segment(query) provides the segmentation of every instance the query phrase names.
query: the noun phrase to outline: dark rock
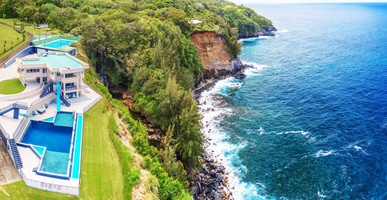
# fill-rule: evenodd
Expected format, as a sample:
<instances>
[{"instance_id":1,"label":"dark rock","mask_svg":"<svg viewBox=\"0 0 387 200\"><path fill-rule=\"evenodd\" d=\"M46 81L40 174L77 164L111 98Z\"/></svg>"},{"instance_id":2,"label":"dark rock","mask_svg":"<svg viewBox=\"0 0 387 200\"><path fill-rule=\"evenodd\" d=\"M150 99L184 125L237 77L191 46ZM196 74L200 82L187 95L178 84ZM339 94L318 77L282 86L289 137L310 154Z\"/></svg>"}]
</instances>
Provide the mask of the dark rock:
<instances>
[{"instance_id":1,"label":"dark rock","mask_svg":"<svg viewBox=\"0 0 387 200\"><path fill-rule=\"evenodd\" d=\"M274 26L270 26L265 29L270 32L278 31Z\"/></svg>"},{"instance_id":2,"label":"dark rock","mask_svg":"<svg viewBox=\"0 0 387 200\"><path fill-rule=\"evenodd\" d=\"M238 79L242 79L246 78L246 75L242 73L234 75L234 78Z\"/></svg>"}]
</instances>

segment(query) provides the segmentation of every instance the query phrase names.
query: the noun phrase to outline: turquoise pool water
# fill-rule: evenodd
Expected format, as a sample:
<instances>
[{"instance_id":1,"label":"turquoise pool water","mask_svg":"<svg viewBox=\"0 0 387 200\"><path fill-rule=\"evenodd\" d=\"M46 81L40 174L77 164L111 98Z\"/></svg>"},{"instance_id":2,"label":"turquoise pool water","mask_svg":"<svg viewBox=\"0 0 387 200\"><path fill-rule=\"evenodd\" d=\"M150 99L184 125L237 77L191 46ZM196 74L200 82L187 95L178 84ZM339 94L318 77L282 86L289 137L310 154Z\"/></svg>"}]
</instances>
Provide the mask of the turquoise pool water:
<instances>
[{"instance_id":1,"label":"turquoise pool water","mask_svg":"<svg viewBox=\"0 0 387 200\"><path fill-rule=\"evenodd\" d=\"M38 152L40 156L43 156L43 154L45 150L45 148L40 146L34 145L33 144L33 148Z\"/></svg>"},{"instance_id":2,"label":"turquoise pool water","mask_svg":"<svg viewBox=\"0 0 387 200\"><path fill-rule=\"evenodd\" d=\"M68 162L70 150L71 141L72 137L72 127L56 126L52 123L43 122L39 121L31 121L31 122L21 142L27 144L32 144L39 154L43 156L43 160L39 169L40 171L63 175L67 175L68 166ZM45 154L44 151L42 147L46 147Z\"/></svg>"},{"instance_id":3,"label":"turquoise pool water","mask_svg":"<svg viewBox=\"0 0 387 200\"><path fill-rule=\"evenodd\" d=\"M74 40L60 39L58 40L57 40L47 43L41 45L48 48L58 49L61 48L65 46L68 46L75 42Z\"/></svg>"},{"instance_id":4,"label":"turquoise pool water","mask_svg":"<svg viewBox=\"0 0 387 200\"><path fill-rule=\"evenodd\" d=\"M54 123L55 126L72 127L73 127L74 120L73 113L69 112L58 112L56 115Z\"/></svg>"},{"instance_id":5,"label":"turquoise pool water","mask_svg":"<svg viewBox=\"0 0 387 200\"><path fill-rule=\"evenodd\" d=\"M50 123L54 122L55 117L49 117L51 118L47 118L42 121L44 122L52 122Z\"/></svg>"},{"instance_id":6,"label":"turquoise pool water","mask_svg":"<svg viewBox=\"0 0 387 200\"><path fill-rule=\"evenodd\" d=\"M83 115L76 116L76 125L73 131L74 118L72 112L58 112L55 117L45 119L45 121L50 121L52 122L36 121L31 121L21 143L32 145L33 149L40 155L42 159L37 174L56 178L67 179L73 178L74 179L79 179L81 159L82 136L83 122Z\"/></svg>"},{"instance_id":7,"label":"turquoise pool water","mask_svg":"<svg viewBox=\"0 0 387 200\"><path fill-rule=\"evenodd\" d=\"M81 160L81 148L82 144L83 122L83 116L78 116L77 121L76 134L74 155L73 160L73 167L72 178L77 179L79 179L80 166Z\"/></svg>"},{"instance_id":8,"label":"turquoise pool water","mask_svg":"<svg viewBox=\"0 0 387 200\"><path fill-rule=\"evenodd\" d=\"M39 169L42 171L51 173L58 174L66 175L67 173L68 167L68 163L69 153L58 152L52 151L46 151L41 165Z\"/></svg>"},{"instance_id":9,"label":"turquoise pool water","mask_svg":"<svg viewBox=\"0 0 387 200\"><path fill-rule=\"evenodd\" d=\"M65 54L49 54L45 56L40 56L38 60L23 60L21 61L25 64L33 64L31 65L38 64L47 64L51 67L54 68L58 68L62 69L66 67L70 68L71 69L75 69L79 68L83 66L84 65L73 58Z\"/></svg>"}]
</instances>

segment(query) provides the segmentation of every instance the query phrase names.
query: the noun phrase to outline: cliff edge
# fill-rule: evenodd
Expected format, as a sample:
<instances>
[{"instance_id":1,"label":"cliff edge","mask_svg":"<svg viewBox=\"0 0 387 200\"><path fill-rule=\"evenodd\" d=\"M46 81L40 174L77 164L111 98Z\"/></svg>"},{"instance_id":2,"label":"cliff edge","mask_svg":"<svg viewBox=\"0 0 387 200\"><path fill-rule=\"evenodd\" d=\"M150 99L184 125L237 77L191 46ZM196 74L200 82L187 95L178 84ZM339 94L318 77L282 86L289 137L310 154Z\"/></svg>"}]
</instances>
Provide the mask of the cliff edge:
<instances>
[{"instance_id":1,"label":"cliff edge","mask_svg":"<svg viewBox=\"0 0 387 200\"><path fill-rule=\"evenodd\" d=\"M233 70L235 61L232 61L232 58L230 54L227 50L227 46L225 42L222 37L218 35L214 32L207 31L205 32L196 32L192 34L190 38L192 42L196 48L198 52L198 57L200 58L203 68L204 68L203 77L205 79L213 77L217 77L222 76L227 74Z\"/></svg>"}]
</instances>

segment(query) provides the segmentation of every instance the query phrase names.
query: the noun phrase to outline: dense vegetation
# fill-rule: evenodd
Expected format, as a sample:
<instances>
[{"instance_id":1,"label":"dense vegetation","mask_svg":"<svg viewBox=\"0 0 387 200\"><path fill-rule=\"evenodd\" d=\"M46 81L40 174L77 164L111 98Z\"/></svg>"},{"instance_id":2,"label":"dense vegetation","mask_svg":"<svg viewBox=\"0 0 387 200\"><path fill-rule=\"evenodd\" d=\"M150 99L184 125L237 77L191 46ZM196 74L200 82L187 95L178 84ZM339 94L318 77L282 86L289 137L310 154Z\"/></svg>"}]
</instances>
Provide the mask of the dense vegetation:
<instances>
[{"instance_id":1,"label":"dense vegetation","mask_svg":"<svg viewBox=\"0 0 387 200\"><path fill-rule=\"evenodd\" d=\"M221 36L227 45L229 54L235 59L240 52L240 45L237 41L238 34L251 35L260 29L268 27L272 23L265 18L258 15L249 8L221 0L105 0L0 0L0 17L7 18L18 18L26 22L34 24L47 23L52 28L56 28L64 32L82 36L82 44L92 65L96 66L96 73L108 76L109 86L115 88L123 88L131 93L134 98L134 107L154 125L159 127L167 133L159 150L149 144L146 128L133 120L124 108L120 107L116 101L112 100L112 104L120 109L120 116L124 118L129 125L133 136L133 144L144 157L144 165L152 174L158 178L160 185L159 197L163 199L182 198L188 197L186 193L181 191L187 190L186 171L201 167L198 158L203 152L202 144L204 139L201 133L200 116L197 109L197 105L193 98L191 90L200 79L202 68L197 52L189 38L191 34L197 31L212 31ZM109 96L107 89L95 84L105 96Z\"/></svg>"}]
</instances>

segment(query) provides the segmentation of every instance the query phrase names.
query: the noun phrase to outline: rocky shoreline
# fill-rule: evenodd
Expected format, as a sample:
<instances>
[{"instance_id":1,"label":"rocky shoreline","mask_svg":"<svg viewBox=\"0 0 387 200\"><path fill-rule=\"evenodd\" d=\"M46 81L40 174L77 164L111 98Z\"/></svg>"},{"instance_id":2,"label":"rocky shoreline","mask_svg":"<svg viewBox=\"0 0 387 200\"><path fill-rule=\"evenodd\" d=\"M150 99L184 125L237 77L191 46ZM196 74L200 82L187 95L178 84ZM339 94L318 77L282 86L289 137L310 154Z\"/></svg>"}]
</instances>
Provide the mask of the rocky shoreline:
<instances>
[{"instance_id":1,"label":"rocky shoreline","mask_svg":"<svg viewBox=\"0 0 387 200\"><path fill-rule=\"evenodd\" d=\"M221 80L231 77L235 77L236 78L241 79L245 78L244 70L248 68L252 68L253 66L249 64L242 63L242 62L239 57L233 62L233 65L231 69L231 70L227 71L227 74L217 75L210 78L204 79L197 85L193 91L195 100L198 100L203 92L209 90L211 90L218 81Z\"/></svg>"},{"instance_id":2,"label":"rocky shoreline","mask_svg":"<svg viewBox=\"0 0 387 200\"><path fill-rule=\"evenodd\" d=\"M209 199L219 200L228 199L234 199L231 191L228 184L228 175L224 167L213 153L214 152L205 152L200 159L200 161L203 165L203 168L201 170L197 170L188 175L188 180L191 186L191 189L194 193L194 199L200 200ZM252 65L242 63L238 57L233 63L234 63L231 69L227 74L210 78L204 80L195 88L194 92L194 96L197 101L201 96L204 91L211 90L218 81L230 77L240 78L245 78L244 70L248 68L252 68ZM204 146L212 145L208 138L206 138Z\"/></svg>"}]
</instances>

